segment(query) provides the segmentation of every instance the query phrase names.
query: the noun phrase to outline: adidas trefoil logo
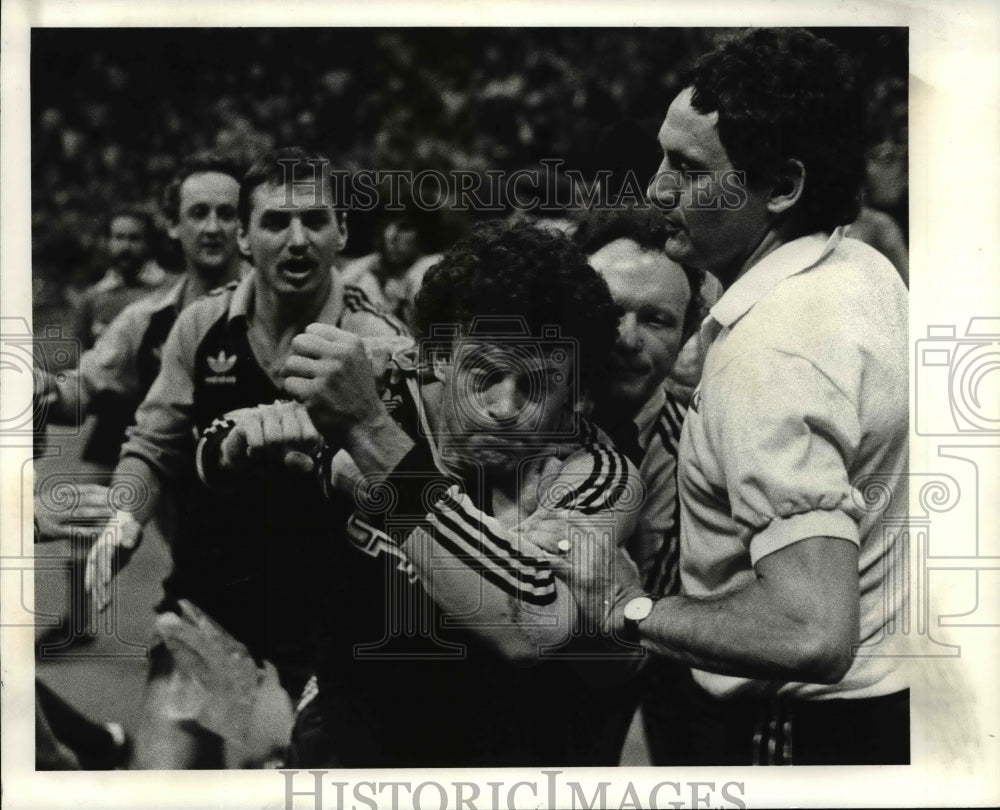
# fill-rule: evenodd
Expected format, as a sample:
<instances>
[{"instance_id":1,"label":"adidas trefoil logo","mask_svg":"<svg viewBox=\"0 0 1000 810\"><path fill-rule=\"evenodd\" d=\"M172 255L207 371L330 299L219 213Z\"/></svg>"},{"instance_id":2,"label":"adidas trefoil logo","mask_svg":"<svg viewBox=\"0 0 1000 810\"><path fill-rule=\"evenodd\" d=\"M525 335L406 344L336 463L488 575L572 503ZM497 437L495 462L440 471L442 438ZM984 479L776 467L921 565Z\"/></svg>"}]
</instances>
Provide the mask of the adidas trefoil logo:
<instances>
[{"instance_id":1,"label":"adidas trefoil logo","mask_svg":"<svg viewBox=\"0 0 1000 810\"><path fill-rule=\"evenodd\" d=\"M230 371L234 366L237 359L236 355L227 356L224 351L220 349L220 351L216 357L209 356L207 359L208 367L216 374L223 375Z\"/></svg>"}]
</instances>

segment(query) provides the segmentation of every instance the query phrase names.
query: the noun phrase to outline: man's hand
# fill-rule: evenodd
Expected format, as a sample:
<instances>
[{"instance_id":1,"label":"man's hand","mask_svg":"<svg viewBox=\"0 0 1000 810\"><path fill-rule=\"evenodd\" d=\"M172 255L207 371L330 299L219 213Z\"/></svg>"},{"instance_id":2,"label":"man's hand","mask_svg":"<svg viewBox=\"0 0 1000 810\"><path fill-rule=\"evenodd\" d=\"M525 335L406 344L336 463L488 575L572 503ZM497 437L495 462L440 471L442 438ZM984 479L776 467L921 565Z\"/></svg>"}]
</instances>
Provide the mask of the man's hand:
<instances>
[{"instance_id":1,"label":"man's hand","mask_svg":"<svg viewBox=\"0 0 1000 810\"><path fill-rule=\"evenodd\" d=\"M104 612L111 600L111 584L119 569L125 565L141 539L143 525L134 519L130 513L118 512L116 518L106 524L97 534L98 539L88 554L85 570L85 590L89 594L96 612Z\"/></svg>"},{"instance_id":2,"label":"man's hand","mask_svg":"<svg viewBox=\"0 0 1000 810\"><path fill-rule=\"evenodd\" d=\"M518 525L521 538L540 549L543 557L549 561L555 574L567 584L579 608L586 627L603 635L620 634L623 623L622 611L625 603L635 596L644 594L637 566L620 546L608 540L600 531L575 525L579 516L570 510L559 510L542 507Z\"/></svg>"},{"instance_id":3,"label":"man's hand","mask_svg":"<svg viewBox=\"0 0 1000 810\"><path fill-rule=\"evenodd\" d=\"M77 499L72 509L53 509L47 503L45 497L34 497L34 515L38 531L36 541L41 542L70 539L81 531L81 526L93 526L99 521L105 523L111 519L114 513L108 498L109 487L91 483L81 483L74 486Z\"/></svg>"},{"instance_id":4,"label":"man's hand","mask_svg":"<svg viewBox=\"0 0 1000 810\"><path fill-rule=\"evenodd\" d=\"M179 613L164 613L157 617L154 631L170 652L173 664L168 711L174 719L191 721L224 738L233 767L258 767L267 762L278 762L291 733L293 710L290 699L281 686L276 669L267 661L259 668L246 647L209 616L189 601L181 599L178 603Z\"/></svg>"},{"instance_id":5,"label":"man's hand","mask_svg":"<svg viewBox=\"0 0 1000 810\"><path fill-rule=\"evenodd\" d=\"M303 405L296 402L280 402L231 412L226 416L236 423L220 444L220 468L228 472L239 474L253 469L262 469L277 462L291 469L305 473L311 473L315 467L314 457L323 441Z\"/></svg>"},{"instance_id":6,"label":"man's hand","mask_svg":"<svg viewBox=\"0 0 1000 810\"><path fill-rule=\"evenodd\" d=\"M305 332L293 338L292 351L282 371L286 380L285 387L297 400L305 405L314 424L330 444L339 444L344 434L378 418L384 410L377 392L372 364L361 337L327 324L310 324Z\"/></svg>"},{"instance_id":7,"label":"man's hand","mask_svg":"<svg viewBox=\"0 0 1000 810\"><path fill-rule=\"evenodd\" d=\"M246 648L206 614L191 603L183 599L178 602L180 613L166 612L156 618L155 633L169 650L173 661L169 711L176 720L191 720L226 739L245 740L258 678L257 666Z\"/></svg>"}]
</instances>

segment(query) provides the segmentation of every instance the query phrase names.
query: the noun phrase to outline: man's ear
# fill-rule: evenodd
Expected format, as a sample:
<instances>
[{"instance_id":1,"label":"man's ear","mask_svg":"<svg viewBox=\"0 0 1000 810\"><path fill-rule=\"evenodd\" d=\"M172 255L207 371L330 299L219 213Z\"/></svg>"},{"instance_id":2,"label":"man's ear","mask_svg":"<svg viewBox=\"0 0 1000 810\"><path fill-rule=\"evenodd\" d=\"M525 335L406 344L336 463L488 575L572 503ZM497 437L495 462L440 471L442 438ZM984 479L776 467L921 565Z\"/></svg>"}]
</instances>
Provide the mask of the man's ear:
<instances>
[{"instance_id":1,"label":"man's ear","mask_svg":"<svg viewBox=\"0 0 1000 810\"><path fill-rule=\"evenodd\" d=\"M243 226L241 225L238 230L237 235L237 241L238 247L242 255L248 259L252 259L250 247L246 232Z\"/></svg>"},{"instance_id":2,"label":"man's ear","mask_svg":"<svg viewBox=\"0 0 1000 810\"><path fill-rule=\"evenodd\" d=\"M170 238L175 240L178 239L178 223L172 221L167 228L167 234Z\"/></svg>"},{"instance_id":3,"label":"man's ear","mask_svg":"<svg viewBox=\"0 0 1000 810\"><path fill-rule=\"evenodd\" d=\"M767 203L768 210L774 214L780 214L792 208L799 200L803 194L806 180L806 171L804 165L797 159L788 159L779 174Z\"/></svg>"},{"instance_id":4,"label":"man's ear","mask_svg":"<svg viewBox=\"0 0 1000 810\"><path fill-rule=\"evenodd\" d=\"M338 250L343 250L346 246L348 238L347 217L347 211L337 213L335 218L337 223L338 235Z\"/></svg>"}]
</instances>

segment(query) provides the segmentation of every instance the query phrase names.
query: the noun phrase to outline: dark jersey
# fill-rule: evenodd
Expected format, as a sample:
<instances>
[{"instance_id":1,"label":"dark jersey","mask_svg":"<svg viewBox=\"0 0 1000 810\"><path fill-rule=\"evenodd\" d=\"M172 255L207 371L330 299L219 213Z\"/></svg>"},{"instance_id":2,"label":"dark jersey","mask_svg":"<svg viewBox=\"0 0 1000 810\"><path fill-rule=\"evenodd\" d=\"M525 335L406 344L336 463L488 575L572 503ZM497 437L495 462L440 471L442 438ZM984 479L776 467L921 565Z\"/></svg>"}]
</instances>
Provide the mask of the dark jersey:
<instances>
[{"instance_id":1,"label":"dark jersey","mask_svg":"<svg viewBox=\"0 0 1000 810\"><path fill-rule=\"evenodd\" d=\"M313 665L315 637L327 550L335 543L346 513L342 506L324 499L313 483L282 469L240 482L238 490L210 489L197 477L196 441L229 411L290 398L257 361L248 338L248 313L254 289L252 276L218 290L188 307L179 317L163 349L161 371L136 416L136 423L121 454L138 456L158 471L165 489L174 496L179 514L178 530L171 546L173 568L164 583L164 598L157 609L173 609L178 598L187 598L211 615L259 658L272 659L291 693L300 690ZM398 326L375 310L362 307L336 283L318 319L364 335L397 334Z\"/></svg>"},{"instance_id":2,"label":"dark jersey","mask_svg":"<svg viewBox=\"0 0 1000 810\"><path fill-rule=\"evenodd\" d=\"M390 475L357 498L348 531L349 542L341 545L325 582L326 607L318 685L303 713L320 714L325 751L295 762L296 766L403 767L615 765L618 749L605 745L594 727L620 703L632 704L629 687L594 688L580 676L580 645L574 646L576 605L545 562L492 514L490 481L451 476L440 464L426 430L419 428L415 381L404 374L400 384L386 392L393 416L418 443ZM561 468L549 491L557 499L550 506L573 511L613 532L617 499L635 481L635 469L596 431L584 422L579 433L560 453ZM504 638L514 634L532 648L532 655L515 660L502 652ZM588 661L591 674L619 661ZM588 650L599 657L607 650Z\"/></svg>"}]
</instances>

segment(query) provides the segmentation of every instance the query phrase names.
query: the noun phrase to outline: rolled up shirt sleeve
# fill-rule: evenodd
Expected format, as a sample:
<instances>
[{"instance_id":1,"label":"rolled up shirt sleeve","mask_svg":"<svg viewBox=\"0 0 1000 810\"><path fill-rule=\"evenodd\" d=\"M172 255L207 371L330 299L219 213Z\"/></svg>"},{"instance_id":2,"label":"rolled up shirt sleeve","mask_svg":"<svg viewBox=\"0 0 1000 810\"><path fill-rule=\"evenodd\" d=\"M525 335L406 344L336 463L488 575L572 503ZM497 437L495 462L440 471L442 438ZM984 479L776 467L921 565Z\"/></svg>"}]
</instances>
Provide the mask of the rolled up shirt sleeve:
<instances>
[{"instance_id":1,"label":"rolled up shirt sleeve","mask_svg":"<svg viewBox=\"0 0 1000 810\"><path fill-rule=\"evenodd\" d=\"M857 407L825 374L807 359L777 350L750 352L733 359L712 386L712 399L717 405L705 414L716 458L725 458L724 476L733 518L750 553L752 563L802 539L817 536L839 537L859 545L858 524L864 499L852 489L849 472L862 439Z\"/></svg>"},{"instance_id":2,"label":"rolled up shirt sleeve","mask_svg":"<svg viewBox=\"0 0 1000 810\"><path fill-rule=\"evenodd\" d=\"M192 463L196 440L193 416L194 372L194 352L197 339L194 320L188 310L181 314L168 336L162 351L161 369L149 392L137 411L135 424L128 432L128 439L122 449L121 456L135 456L145 461L163 477L169 479L184 473Z\"/></svg>"}]
</instances>

